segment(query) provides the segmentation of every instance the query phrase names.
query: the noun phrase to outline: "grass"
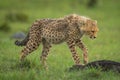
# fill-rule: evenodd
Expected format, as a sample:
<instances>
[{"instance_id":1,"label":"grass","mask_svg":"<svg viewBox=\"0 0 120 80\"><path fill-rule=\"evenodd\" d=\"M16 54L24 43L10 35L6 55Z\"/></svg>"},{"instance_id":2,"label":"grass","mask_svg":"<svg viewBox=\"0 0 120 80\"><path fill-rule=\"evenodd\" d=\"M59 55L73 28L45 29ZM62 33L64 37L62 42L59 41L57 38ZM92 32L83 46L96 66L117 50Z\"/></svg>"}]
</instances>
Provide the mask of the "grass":
<instances>
[{"instance_id":1,"label":"grass","mask_svg":"<svg viewBox=\"0 0 120 80\"><path fill-rule=\"evenodd\" d=\"M11 28L10 32L6 32L0 31L0 80L52 80L119 80L120 76L120 74L112 72L113 71L106 72L102 72L99 70L91 69L80 71L76 71L70 72L66 70L74 64L74 63L72 59L71 54L66 44L64 43L58 45L54 45L51 49L47 62L49 67L49 71L45 71L42 67L39 58L41 53L42 47L43 46L38 47L40 48L28 56L26 61L24 63L20 63L19 60L19 54L22 48L23 47L18 47L14 45L14 39L10 39L10 36L16 32L21 31L27 32L29 28L34 21L35 19L44 18L56 18L61 17L68 14L75 13L82 15L91 17L92 19L96 19L98 22L98 26L100 30L98 34L98 35L97 39L93 40L92 40L85 36L83 38L84 43L85 43L89 50L89 59L90 63L92 61L104 59L112 60L120 62L120 55L119 57L120 51L120 46L119 48L120 43L120 39L119 35L120 29L120 25L119 20L120 22L120 15L119 17L120 11L119 12L120 4L119 6L120 1L118 0L99 0L99 2L97 6L93 8L90 9L85 6L87 1L87 0L80 1L80 2L77 0L73 1L67 0L59 0L61 1L55 0L29 0L31 1L25 0L1 0L0 3L0 25L4 22L6 22L5 17L9 12L18 12L27 14L29 18L28 22L8 22L11 27ZM81 60L82 62L82 54L81 49L77 48L78 53L80 53ZM18 4L21 3L23 4Z\"/></svg>"}]
</instances>

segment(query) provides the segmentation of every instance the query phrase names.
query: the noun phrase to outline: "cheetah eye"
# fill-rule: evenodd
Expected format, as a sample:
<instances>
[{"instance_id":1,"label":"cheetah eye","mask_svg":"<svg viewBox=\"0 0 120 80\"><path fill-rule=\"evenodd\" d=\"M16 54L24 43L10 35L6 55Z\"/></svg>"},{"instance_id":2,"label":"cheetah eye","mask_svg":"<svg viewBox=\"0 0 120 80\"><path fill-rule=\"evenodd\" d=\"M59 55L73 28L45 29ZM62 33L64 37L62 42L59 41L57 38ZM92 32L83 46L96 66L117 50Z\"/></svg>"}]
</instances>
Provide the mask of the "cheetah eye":
<instances>
[{"instance_id":1,"label":"cheetah eye","mask_svg":"<svg viewBox=\"0 0 120 80\"><path fill-rule=\"evenodd\" d=\"M91 31L93 33L96 31Z\"/></svg>"}]
</instances>

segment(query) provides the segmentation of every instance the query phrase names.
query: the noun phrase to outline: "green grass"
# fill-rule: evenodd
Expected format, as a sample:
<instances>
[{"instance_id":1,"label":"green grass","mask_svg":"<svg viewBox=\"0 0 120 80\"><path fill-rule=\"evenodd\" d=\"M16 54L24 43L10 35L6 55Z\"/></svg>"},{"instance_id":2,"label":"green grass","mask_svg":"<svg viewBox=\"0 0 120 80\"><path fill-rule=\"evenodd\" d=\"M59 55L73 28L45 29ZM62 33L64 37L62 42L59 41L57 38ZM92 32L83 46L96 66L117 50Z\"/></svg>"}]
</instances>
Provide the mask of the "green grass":
<instances>
[{"instance_id":1,"label":"green grass","mask_svg":"<svg viewBox=\"0 0 120 80\"><path fill-rule=\"evenodd\" d=\"M10 36L16 32L20 31L24 31L27 32L29 28L34 21L35 19L46 18L58 18L68 14L75 13L82 15L91 17L92 19L96 19L98 22L98 26L100 30L98 34L98 35L97 39L93 40L89 39L86 35L82 38L89 50L89 61L101 60L102 59L112 60L120 62L120 55L119 57L120 51L120 35L119 37L120 29L120 25L119 20L120 22L120 15L119 17L120 11L119 12L120 4L119 6L120 1L118 0L99 0L99 2L97 6L93 8L90 9L85 6L87 1L87 0L80 1L78 0L73 0L75 1L69 0L29 0L31 1L25 0L1 0L0 3L0 25L4 22L6 22L5 17L7 13L12 12L21 12L26 14L30 17L29 18L28 22L9 22L10 27L11 25L11 30L10 32L6 32L0 31L0 80L119 80L120 78L120 74L112 72L113 71L106 72L102 72L99 70L92 69L80 71L74 71L70 72L66 70L74 64L74 63L70 52L66 44L67 43L63 43L58 45L54 45L51 49L47 62L49 67L48 71L44 70L42 66L41 65L40 60L39 58L42 50L42 46L39 47L39 49L27 56L27 61L23 63L20 63L19 60L20 50L21 52L22 47L18 47L13 44L15 40L11 39L10 40ZM82 62L82 52L78 47L77 50L80 56Z\"/></svg>"}]
</instances>

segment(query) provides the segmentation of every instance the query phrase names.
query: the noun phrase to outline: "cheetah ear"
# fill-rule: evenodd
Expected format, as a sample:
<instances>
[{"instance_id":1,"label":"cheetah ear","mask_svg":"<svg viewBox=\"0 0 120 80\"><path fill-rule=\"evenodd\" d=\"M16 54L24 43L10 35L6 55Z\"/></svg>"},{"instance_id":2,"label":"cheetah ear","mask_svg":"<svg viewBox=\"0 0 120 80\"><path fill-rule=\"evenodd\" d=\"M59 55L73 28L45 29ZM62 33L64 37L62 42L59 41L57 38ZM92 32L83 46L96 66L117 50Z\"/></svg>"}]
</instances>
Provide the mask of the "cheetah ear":
<instances>
[{"instance_id":1,"label":"cheetah ear","mask_svg":"<svg viewBox=\"0 0 120 80\"><path fill-rule=\"evenodd\" d=\"M89 20L87 20L84 22L90 23L92 21L88 19Z\"/></svg>"}]
</instances>

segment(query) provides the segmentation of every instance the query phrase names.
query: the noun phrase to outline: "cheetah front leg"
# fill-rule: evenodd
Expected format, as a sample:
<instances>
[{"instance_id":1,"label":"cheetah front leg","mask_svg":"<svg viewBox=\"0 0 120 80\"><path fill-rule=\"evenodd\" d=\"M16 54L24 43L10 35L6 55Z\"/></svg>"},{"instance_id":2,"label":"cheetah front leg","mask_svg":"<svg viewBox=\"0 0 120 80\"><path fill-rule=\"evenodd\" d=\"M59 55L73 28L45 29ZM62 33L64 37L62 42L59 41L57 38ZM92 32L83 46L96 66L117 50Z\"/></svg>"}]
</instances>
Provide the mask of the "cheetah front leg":
<instances>
[{"instance_id":1,"label":"cheetah front leg","mask_svg":"<svg viewBox=\"0 0 120 80\"><path fill-rule=\"evenodd\" d=\"M40 57L42 64L47 71L48 67L46 63L47 58L50 48L52 47L51 44L47 43L49 42L43 41L43 48L41 57Z\"/></svg>"},{"instance_id":2,"label":"cheetah front leg","mask_svg":"<svg viewBox=\"0 0 120 80\"><path fill-rule=\"evenodd\" d=\"M80 65L80 60L79 56L76 51L75 47L75 43L73 39L72 41L71 39L67 41L67 43L72 54L72 56L75 62L75 65Z\"/></svg>"},{"instance_id":3,"label":"cheetah front leg","mask_svg":"<svg viewBox=\"0 0 120 80\"><path fill-rule=\"evenodd\" d=\"M75 44L80 48L81 48L81 49L83 52L83 58L84 64L87 64L88 62L88 50L87 49L81 40L79 39L80 40L76 40Z\"/></svg>"}]
</instances>

